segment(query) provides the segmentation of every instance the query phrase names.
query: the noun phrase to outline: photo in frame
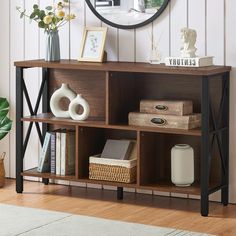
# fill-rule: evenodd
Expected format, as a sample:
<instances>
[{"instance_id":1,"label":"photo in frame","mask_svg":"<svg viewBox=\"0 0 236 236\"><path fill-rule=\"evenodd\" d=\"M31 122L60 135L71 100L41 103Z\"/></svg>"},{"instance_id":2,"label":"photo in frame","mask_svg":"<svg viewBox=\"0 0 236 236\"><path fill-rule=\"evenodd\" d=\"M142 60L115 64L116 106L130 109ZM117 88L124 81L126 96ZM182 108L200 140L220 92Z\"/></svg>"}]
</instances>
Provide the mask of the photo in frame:
<instances>
[{"instance_id":1,"label":"photo in frame","mask_svg":"<svg viewBox=\"0 0 236 236\"><path fill-rule=\"evenodd\" d=\"M102 62L105 60L106 54L104 50L107 32L107 28L105 27L86 27L84 31L83 39L81 45L79 57L78 61L97 62Z\"/></svg>"}]
</instances>

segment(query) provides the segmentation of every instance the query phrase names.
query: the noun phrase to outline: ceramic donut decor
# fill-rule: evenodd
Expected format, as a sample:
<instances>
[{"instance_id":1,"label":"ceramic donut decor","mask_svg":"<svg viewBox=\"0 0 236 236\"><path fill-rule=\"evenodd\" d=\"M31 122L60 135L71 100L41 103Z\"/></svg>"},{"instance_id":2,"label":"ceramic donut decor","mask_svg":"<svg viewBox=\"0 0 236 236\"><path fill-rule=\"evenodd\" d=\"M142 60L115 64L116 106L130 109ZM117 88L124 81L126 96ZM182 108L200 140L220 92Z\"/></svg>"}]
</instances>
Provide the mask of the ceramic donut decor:
<instances>
[{"instance_id":1,"label":"ceramic donut decor","mask_svg":"<svg viewBox=\"0 0 236 236\"><path fill-rule=\"evenodd\" d=\"M75 93L69 88L68 84L63 83L60 89L56 90L51 97L50 102L50 107L52 112L55 117L62 118L70 118L70 115L69 110L62 110L60 107L60 100L63 98L67 98L71 101L70 102L75 98L76 98L76 93Z\"/></svg>"},{"instance_id":2,"label":"ceramic donut decor","mask_svg":"<svg viewBox=\"0 0 236 236\"><path fill-rule=\"evenodd\" d=\"M90 108L88 102L83 98L81 94L78 94L76 98L73 100L71 102L69 106L69 113L72 119L75 120L82 121L87 119L88 117L90 112ZM82 106L83 109L83 113L81 114L79 114L76 112L77 106Z\"/></svg>"}]
</instances>

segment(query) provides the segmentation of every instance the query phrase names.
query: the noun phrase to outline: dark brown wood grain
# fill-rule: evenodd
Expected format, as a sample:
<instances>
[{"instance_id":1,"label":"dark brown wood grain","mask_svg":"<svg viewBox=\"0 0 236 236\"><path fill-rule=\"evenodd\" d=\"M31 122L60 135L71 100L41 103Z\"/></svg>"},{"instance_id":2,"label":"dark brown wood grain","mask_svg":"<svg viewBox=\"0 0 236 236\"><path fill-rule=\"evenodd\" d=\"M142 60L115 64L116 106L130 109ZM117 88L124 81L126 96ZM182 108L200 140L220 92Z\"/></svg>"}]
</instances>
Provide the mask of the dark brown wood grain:
<instances>
[{"instance_id":1,"label":"dark brown wood grain","mask_svg":"<svg viewBox=\"0 0 236 236\"><path fill-rule=\"evenodd\" d=\"M152 65L145 63L111 62L103 63L84 63L71 60L62 60L58 63L51 63L40 60L16 62L15 66L27 68L35 67L50 68L49 81L50 95L65 82L77 93L82 94L89 104L91 109L90 118L86 121L77 121L69 119L56 118L50 113L33 116L23 117L22 122L37 122L50 124L51 129L69 127L76 130L76 171L75 176L59 176L46 173L37 173L36 169L23 172L22 176L31 176L45 178L67 180L123 187L134 187L167 192L173 192L191 194L200 194L201 144L202 129L183 130L179 129L166 129L153 127L133 126L128 126L128 113L139 110L139 102L144 99L193 100L193 113L201 113L201 100L202 78L207 79L203 76L211 76L210 83L211 90L210 94L213 113L218 117L222 87L222 79L219 75L230 71L231 67L221 66L214 66L202 68L175 68L162 65ZM132 139L137 141L137 183L133 184L113 183L115 182L89 180L89 157L101 153L107 139ZM171 182L171 148L177 143L186 143L193 147L195 155L195 185L184 188L175 187ZM215 142L213 146L212 164L210 176L211 186L216 186L212 183L219 183L221 174L219 150ZM67 109L69 101L63 100L61 104L63 109ZM210 125L213 130L212 119ZM222 122L218 122L220 128Z\"/></svg>"},{"instance_id":2,"label":"dark brown wood grain","mask_svg":"<svg viewBox=\"0 0 236 236\"><path fill-rule=\"evenodd\" d=\"M227 66L213 66L197 68L188 68L168 67L164 65L153 65L146 63L121 62L113 62L99 63L79 62L75 60L62 60L59 62L46 62L43 60L32 60L28 61L19 61L14 63L15 66L20 67L28 68L35 67L45 68L62 69L84 70L99 71L107 71L132 72L136 72L143 73L141 72L152 73L166 74L193 75L208 76L227 72L231 70L231 67Z\"/></svg>"}]
</instances>

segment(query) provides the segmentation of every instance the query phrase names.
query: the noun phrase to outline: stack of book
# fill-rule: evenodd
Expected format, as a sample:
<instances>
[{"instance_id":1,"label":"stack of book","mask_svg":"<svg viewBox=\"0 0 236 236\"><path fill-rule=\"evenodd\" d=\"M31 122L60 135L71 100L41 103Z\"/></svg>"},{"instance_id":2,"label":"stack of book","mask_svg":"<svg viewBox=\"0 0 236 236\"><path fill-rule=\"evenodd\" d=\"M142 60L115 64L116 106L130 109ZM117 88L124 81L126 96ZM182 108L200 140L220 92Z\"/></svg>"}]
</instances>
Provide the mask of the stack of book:
<instances>
[{"instance_id":1,"label":"stack of book","mask_svg":"<svg viewBox=\"0 0 236 236\"><path fill-rule=\"evenodd\" d=\"M75 175L75 131L71 130L60 129L52 132L47 132L45 137L44 142L41 153L38 168L38 172L43 173L47 173L51 172L52 174L63 175L63 176L68 175Z\"/></svg>"}]
</instances>

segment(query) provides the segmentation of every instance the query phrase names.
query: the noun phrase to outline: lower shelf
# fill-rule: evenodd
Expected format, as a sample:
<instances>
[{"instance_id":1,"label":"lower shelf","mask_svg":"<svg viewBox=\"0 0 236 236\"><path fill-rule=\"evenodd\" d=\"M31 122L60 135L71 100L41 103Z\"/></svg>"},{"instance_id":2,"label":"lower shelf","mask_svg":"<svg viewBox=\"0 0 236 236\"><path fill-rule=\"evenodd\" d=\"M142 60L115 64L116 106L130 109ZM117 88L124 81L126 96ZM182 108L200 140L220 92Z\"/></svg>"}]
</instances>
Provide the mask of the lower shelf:
<instances>
[{"instance_id":1,"label":"lower shelf","mask_svg":"<svg viewBox=\"0 0 236 236\"><path fill-rule=\"evenodd\" d=\"M137 188L163 192L178 193L185 194L198 195L201 193L200 189L200 185L199 183L195 183L191 186L187 187L178 187L167 181L161 181L157 183L153 184L138 185L137 183L133 183L129 184L123 183L95 180L91 180L87 178L76 178L76 176L65 176L57 175L49 173L41 173L37 172L37 168L32 168L34 169L27 170L21 173L22 176L26 176L42 178L55 179L68 181L81 182L93 184L105 185L121 187L133 188ZM213 187L214 185L210 186Z\"/></svg>"}]
</instances>

